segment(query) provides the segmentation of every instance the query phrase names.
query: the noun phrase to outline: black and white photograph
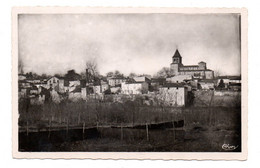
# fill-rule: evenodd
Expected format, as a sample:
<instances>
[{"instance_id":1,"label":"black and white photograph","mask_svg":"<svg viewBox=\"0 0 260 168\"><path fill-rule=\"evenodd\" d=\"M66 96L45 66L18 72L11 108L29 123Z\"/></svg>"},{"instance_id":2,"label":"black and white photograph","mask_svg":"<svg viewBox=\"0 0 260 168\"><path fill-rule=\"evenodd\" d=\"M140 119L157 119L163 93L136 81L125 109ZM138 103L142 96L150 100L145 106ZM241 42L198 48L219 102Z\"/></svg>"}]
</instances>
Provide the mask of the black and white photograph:
<instances>
[{"instance_id":1,"label":"black and white photograph","mask_svg":"<svg viewBox=\"0 0 260 168\"><path fill-rule=\"evenodd\" d=\"M13 61L13 88L16 92L13 96L13 123L13 149L17 154L65 153L71 155L78 153L134 153L138 160L138 153L153 154L158 154L170 153L178 156L183 153L218 154L220 158L224 158L226 154L234 154L238 156L246 153L247 119L247 104L243 98L247 93L247 72L243 66L247 57L243 48L245 41L243 34L245 12L239 9L210 12L209 9L175 11L170 8L166 10L156 8L148 10L143 9L133 10L118 10L114 9L95 12L86 10L67 12L34 12L18 11L13 16L13 40L17 42L13 47L14 52Z\"/></svg>"}]
</instances>

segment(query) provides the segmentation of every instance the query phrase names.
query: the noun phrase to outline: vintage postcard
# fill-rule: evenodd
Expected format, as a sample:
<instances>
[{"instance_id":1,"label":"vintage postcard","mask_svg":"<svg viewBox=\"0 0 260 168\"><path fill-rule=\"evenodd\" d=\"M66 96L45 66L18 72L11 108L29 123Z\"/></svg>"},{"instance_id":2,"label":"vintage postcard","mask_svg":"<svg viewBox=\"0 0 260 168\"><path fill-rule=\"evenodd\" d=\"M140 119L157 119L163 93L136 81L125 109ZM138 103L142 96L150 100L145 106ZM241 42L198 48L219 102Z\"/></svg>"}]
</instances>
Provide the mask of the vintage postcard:
<instances>
[{"instance_id":1,"label":"vintage postcard","mask_svg":"<svg viewBox=\"0 0 260 168\"><path fill-rule=\"evenodd\" d=\"M247 154L247 9L237 8L118 8L56 7L15 7L12 11L12 79L13 91L12 97L13 115L13 158L74 158L107 159L152 159L173 160L177 159L190 160L247 160Z\"/></svg>"}]
</instances>

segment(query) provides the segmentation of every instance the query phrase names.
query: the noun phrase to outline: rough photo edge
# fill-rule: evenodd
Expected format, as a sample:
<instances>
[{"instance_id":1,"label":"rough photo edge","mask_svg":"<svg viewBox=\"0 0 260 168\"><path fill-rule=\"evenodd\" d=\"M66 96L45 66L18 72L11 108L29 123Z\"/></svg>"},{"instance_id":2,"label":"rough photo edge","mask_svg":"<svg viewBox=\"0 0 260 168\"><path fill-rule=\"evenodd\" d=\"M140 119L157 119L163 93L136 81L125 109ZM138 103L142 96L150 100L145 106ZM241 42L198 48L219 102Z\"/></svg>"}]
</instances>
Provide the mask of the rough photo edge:
<instances>
[{"instance_id":1,"label":"rough photo edge","mask_svg":"<svg viewBox=\"0 0 260 168\"><path fill-rule=\"evenodd\" d=\"M247 160L248 154L248 80L248 12L246 8L161 8L157 7L151 8L119 8L97 7L12 7L12 41L12 52L11 50L12 58L12 157L18 159L37 159L35 158L44 159L112 159L119 160L117 159L138 160ZM236 153L206 152L139 152L19 152L18 149L18 85L17 81L18 79L18 14L53 14L58 13L62 14L85 13L110 13L179 13L198 14L213 13L217 14L226 13L236 13L241 15L241 74L242 78L241 117L242 152Z\"/></svg>"}]
</instances>

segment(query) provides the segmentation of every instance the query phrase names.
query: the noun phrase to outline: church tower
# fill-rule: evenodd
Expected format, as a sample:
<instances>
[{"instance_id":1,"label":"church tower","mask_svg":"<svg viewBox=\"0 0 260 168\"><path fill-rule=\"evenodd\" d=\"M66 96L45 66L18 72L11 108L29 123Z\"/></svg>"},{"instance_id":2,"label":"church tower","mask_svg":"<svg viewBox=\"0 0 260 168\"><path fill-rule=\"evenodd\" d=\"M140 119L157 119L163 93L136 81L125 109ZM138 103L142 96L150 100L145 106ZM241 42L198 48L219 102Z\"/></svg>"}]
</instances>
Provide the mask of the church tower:
<instances>
[{"instance_id":1,"label":"church tower","mask_svg":"<svg viewBox=\"0 0 260 168\"><path fill-rule=\"evenodd\" d=\"M183 66L182 62L182 58L177 48L175 52L175 53L172 58L172 64L171 62L170 67L172 74L173 75L178 75L180 65L181 66Z\"/></svg>"}]
</instances>

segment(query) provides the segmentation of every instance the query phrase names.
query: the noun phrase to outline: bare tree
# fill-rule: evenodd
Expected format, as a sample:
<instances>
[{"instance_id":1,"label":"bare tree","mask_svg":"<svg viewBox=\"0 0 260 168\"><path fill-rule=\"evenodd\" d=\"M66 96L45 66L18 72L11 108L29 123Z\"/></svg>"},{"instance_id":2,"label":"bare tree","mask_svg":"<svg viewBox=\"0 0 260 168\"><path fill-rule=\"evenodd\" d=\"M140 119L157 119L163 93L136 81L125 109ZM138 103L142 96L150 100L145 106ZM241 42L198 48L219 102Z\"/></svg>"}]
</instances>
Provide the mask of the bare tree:
<instances>
[{"instance_id":1,"label":"bare tree","mask_svg":"<svg viewBox=\"0 0 260 168\"><path fill-rule=\"evenodd\" d=\"M94 80L96 80L99 76L98 68L97 63L95 59L93 59L86 62L86 69L88 70L89 74L93 79Z\"/></svg>"},{"instance_id":2,"label":"bare tree","mask_svg":"<svg viewBox=\"0 0 260 168\"><path fill-rule=\"evenodd\" d=\"M215 78L220 76L221 74L220 70L215 70L214 72L214 76Z\"/></svg>"}]
</instances>

